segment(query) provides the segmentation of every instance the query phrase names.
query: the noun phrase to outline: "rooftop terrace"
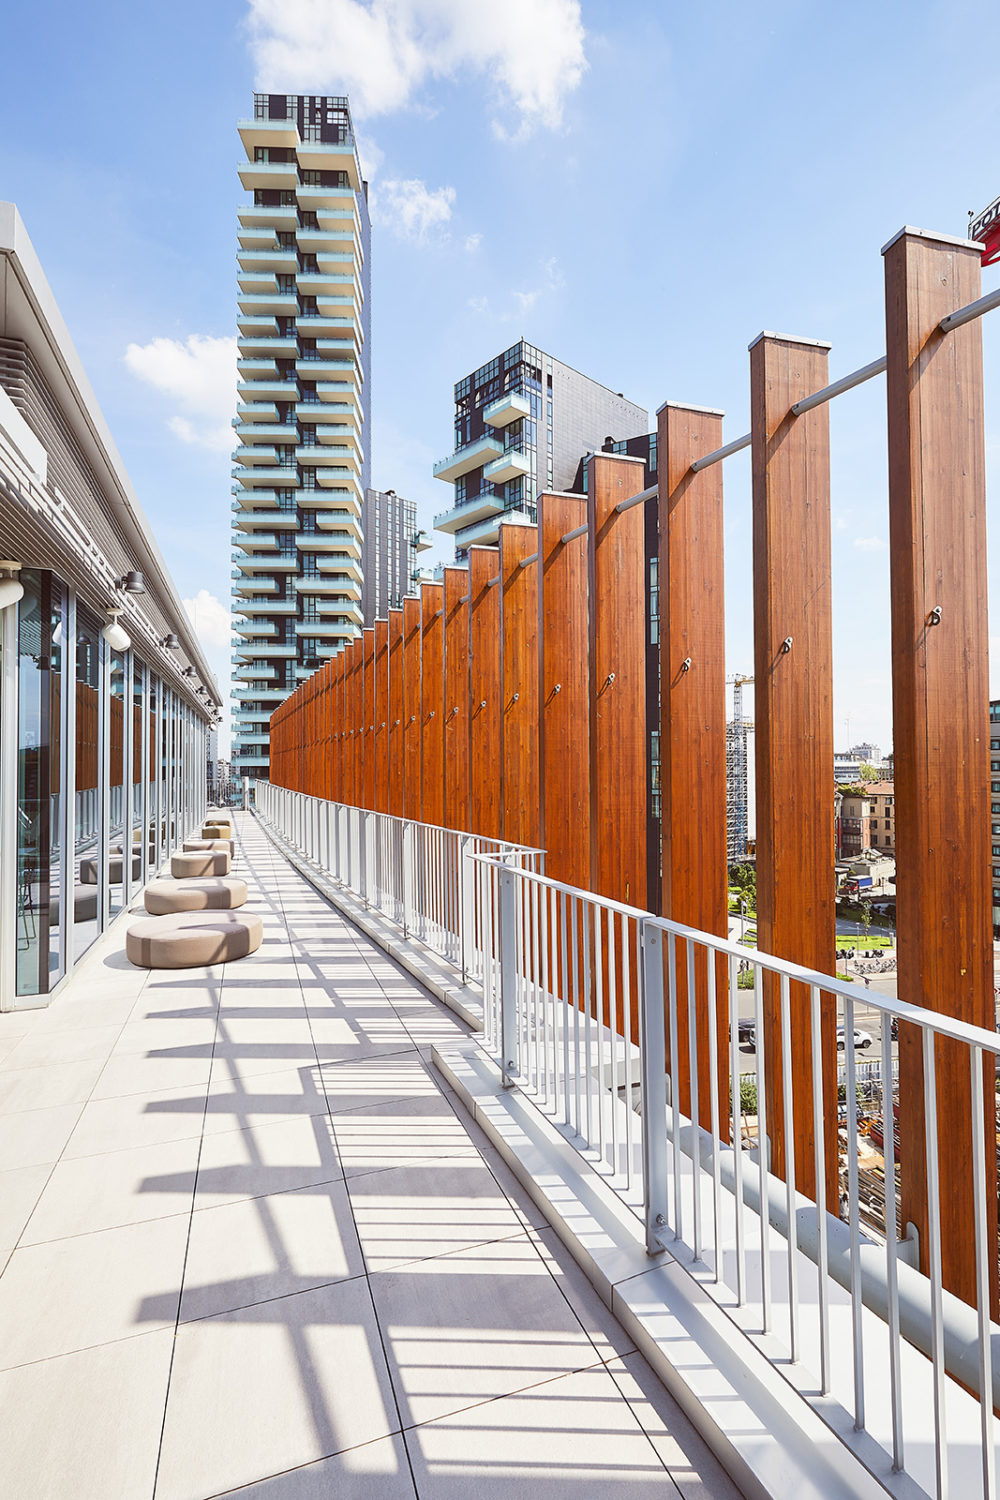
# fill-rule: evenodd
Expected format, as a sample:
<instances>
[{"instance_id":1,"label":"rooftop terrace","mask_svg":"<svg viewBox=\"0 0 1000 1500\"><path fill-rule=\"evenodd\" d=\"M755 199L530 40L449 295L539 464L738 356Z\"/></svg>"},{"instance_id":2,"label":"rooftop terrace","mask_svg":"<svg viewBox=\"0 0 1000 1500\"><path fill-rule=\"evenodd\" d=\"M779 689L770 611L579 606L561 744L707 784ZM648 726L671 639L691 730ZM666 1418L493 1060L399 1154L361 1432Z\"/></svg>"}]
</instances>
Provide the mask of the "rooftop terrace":
<instances>
[{"instance_id":1,"label":"rooftop terrace","mask_svg":"<svg viewBox=\"0 0 1000 1500\"><path fill-rule=\"evenodd\" d=\"M48 1009L0 1016L0 1403L0 1492L6 1496L194 1500L217 1495L463 1500L467 1497L733 1497L738 1492L430 1061L431 1046L463 1044L467 1027L335 910L284 858L254 819L238 813L239 867L266 928L259 952L228 967L151 974L127 963L121 922L99 942L65 991Z\"/></svg>"}]
</instances>

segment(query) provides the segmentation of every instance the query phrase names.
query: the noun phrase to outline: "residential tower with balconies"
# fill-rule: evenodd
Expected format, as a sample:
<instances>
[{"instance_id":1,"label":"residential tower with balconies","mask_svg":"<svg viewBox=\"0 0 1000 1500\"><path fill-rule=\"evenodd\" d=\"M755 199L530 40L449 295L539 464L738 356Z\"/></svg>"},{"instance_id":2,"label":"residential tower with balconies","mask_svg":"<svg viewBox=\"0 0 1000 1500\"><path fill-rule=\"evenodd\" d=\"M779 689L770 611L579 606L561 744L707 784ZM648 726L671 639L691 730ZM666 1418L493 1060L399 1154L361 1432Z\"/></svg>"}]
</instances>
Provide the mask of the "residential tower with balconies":
<instances>
[{"instance_id":1,"label":"residential tower with balconies","mask_svg":"<svg viewBox=\"0 0 1000 1500\"><path fill-rule=\"evenodd\" d=\"M249 199L239 210L238 291L238 398L232 491L234 642L234 774L267 775L269 717L275 705L360 630L362 622L362 506L370 480L370 223L367 197L347 97L255 94L253 117L238 124L245 159L238 170Z\"/></svg>"}]
</instances>

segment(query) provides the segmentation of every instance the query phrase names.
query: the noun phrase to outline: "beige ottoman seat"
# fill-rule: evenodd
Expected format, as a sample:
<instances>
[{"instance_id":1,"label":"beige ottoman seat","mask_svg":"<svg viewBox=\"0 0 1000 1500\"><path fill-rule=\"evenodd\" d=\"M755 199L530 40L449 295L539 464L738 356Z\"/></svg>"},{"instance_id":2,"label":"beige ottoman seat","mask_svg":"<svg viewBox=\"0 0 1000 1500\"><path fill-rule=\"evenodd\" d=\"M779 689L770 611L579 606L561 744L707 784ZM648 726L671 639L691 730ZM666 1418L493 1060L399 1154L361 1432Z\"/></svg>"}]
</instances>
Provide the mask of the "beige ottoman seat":
<instances>
[{"instance_id":1,"label":"beige ottoman seat","mask_svg":"<svg viewBox=\"0 0 1000 1500\"><path fill-rule=\"evenodd\" d=\"M161 915L178 912L205 910L229 910L243 907L248 897L247 885L242 879L230 878L183 879L158 879L150 882L144 893L145 909L151 915Z\"/></svg>"},{"instance_id":2,"label":"beige ottoman seat","mask_svg":"<svg viewBox=\"0 0 1000 1500\"><path fill-rule=\"evenodd\" d=\"M235 853L235 845L233 840L221 838L215 839L186 839L182 845L183 852L192 852L210 850L225 850L233 857Z\"/></svg>"},{"instance_id":3,"label":"beige ottoman seat","mask_svg":"<svg viewBox=\"0 0 1000 1500\"><path fill-rule=\"evenodd\" d=\"M171 874L177 879L223 876L229 875L231 866L231 856L224 849L173 853L170 862Z\"/></svg>"},{"instance_id":4,"label":"beige ottoman seat","mask_svg":"<svg viewBox=\"0 0 1000 1500\"><path fill-rule=\"evenodd\" d=\"M80 882L87 885L98 885L98 861L93 858L85 858L80 860ZM112 853L109 857L109 883L114 884L121 884L123 879L123 855ZM132 879L138 879L141 874L141 858L135 855L132 860Z\"/></svg>"},{"instance_id":5,"label":"beige ottoman seat","mask_svg":"<svg viewBox=\"0 0 1000 1500\"><path fill-rule=\"evenodd\" d=\"M207 838L217 837L226 838L232 838L232 825L228 822L223 822L207 822L202 825L201 836Z\"/></svg>"},{"instance_id":6,"label":"beige ottoman seat","mask_svg":"<svg viewBox=\"0 0 1000 1500\"><path fill-rule=\"evenodd\" d=\"M98 891L96 883L90 884L77 884L74 888L74 917L76 922L96 921L98 914ZM49 905L50 921L53 925L58 925L60 918L60 898L58 893L51 896Z\"/></svg>"},{"instance_id":7,"label":"beige ottoman seat","mask_svg":"<svg viewBox=\"0 0 1000 1500\"><path fill-rule=\"evenodd\" d=\"M206 966L231 961L254 953L262 941L263 925L260 915L239 911L196 911L146 918L132 924L126 935L126 953L129 960L138 967L171 969Z\"/></svg>"}]
</instances>

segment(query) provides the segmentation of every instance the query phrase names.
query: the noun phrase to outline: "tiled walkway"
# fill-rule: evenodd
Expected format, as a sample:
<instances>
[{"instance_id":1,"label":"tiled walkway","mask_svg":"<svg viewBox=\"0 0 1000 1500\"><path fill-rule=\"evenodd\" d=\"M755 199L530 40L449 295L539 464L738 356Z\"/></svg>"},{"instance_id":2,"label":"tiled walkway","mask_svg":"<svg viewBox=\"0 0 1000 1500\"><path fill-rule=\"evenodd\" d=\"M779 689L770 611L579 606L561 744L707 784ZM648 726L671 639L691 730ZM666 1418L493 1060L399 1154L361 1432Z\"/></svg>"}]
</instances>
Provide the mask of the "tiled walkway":
<instances>
[{"instance_id":1,"label":"tiled walkway","mask_svg":"<svg viewBox=\"0 0 1000 1500\"><path fill-rule=\"evenodd\" d=\"M429 1068L430 1044L464 1035L462 1025L337 914L278 854L252 819L240 815L240 866L266 927L259 953L230 967L147 975L126 963L122 927L108 935L50 1010L0 1018L0 1492L5 1500L200 1500L219 1495L336 1500L641 1500L735 1496L736 1492L506 1169Z\"/></svg>"}]
</instances>

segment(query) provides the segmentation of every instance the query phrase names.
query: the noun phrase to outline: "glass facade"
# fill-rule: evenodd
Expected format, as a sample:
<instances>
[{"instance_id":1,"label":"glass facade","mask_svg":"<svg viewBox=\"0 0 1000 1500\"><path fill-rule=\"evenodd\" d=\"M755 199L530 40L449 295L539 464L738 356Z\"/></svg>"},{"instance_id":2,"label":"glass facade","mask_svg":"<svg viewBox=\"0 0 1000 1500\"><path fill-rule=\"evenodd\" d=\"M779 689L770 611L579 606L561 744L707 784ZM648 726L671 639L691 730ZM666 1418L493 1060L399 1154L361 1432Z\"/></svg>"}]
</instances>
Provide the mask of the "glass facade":
<instances>
[{"instance_id":1,"label":"glass facade","mask_svg":"<svg viewBox=\"0 0 1000 1500\"><path fill-rule=\"evenodd\" d=\"M115 652L101 636L101 619L51 571L25 568L20 574L25 596L8 610L0 640L9 656L0 675L0 735L13 737L0 762L10 766L16 831L13 880L0 881L8 920L12 901L14 942L13 993L0 995L4 1006L31 997L48 995L204 814L207 723L181 695L170 689L134 651Z\"/></svg>"}]
</instances>

